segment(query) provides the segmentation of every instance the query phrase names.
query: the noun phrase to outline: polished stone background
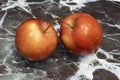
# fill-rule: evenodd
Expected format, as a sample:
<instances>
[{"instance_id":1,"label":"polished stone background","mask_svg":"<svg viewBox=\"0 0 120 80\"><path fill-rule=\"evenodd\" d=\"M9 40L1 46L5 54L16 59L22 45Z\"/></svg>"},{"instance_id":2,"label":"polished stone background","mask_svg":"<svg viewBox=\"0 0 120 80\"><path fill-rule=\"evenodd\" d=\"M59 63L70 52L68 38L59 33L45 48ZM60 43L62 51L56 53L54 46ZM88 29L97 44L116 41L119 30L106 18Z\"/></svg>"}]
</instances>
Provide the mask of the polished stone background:
<instances>
[{"instance_id":1,"label":"polished stone background","mask_svg":"<svg viewBox=\"0 0 120 80\"><path fill-rule=\"evenodd\" d=\"M120 80L120 2L115 1L111 0L59 0L0 0L0 80ZM71 14L75 13L78 12L86 12L90 14L96 18L100 23L102 25L103 31L103 41L101 47L96 54L85 56L86 57L73 55L71 53L66 50L59 39L59 44L56 50L53 55L49 58L43 61L32 62L27 60L20 56L15 47L14 41L15 33L15 32L17 28L21 23L27 19L35 17L46 20L50 22L54 17L58 16L62 18L63 18ZM59 33L59 29L60 25L57 21L54 25L57 32Z\"/></svg>"}]
</instances>

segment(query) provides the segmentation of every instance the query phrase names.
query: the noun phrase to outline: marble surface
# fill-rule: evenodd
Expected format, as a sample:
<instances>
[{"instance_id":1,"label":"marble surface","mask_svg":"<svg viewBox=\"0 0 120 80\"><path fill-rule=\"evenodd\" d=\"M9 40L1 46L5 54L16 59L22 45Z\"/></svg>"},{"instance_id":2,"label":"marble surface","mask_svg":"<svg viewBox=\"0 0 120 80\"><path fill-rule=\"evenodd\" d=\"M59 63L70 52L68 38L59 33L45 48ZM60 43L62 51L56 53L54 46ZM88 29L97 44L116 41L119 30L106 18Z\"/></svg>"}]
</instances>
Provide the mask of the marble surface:
<instances>
[{"instance_id":1,"label":"marble surface","mask_svg":"<svg viewBox=\"0 0 120 80\"><path fill-rule=\"evenodd\" d=\"M112 0L0 0L0 80L120 80L120 4L119 0L114 1ZM77 12L86 12L90 14L96 18L100 23L102 25L103 31L103 40L102 44L100 48L96 54L85 56L86 57L73 55L65 49L60 40L57 48L53 55L49 58L43 61L32 62L27 60L20 56L18 51L16 50L14 42L15 34L15 32L17 28L24 20L35 17L50 21L55 17L58 16L62 18L63 18L71 14L76 13ZM60 24L57 21L54 25L57 32L59 33Z\"/></svg>"}]
</instances>

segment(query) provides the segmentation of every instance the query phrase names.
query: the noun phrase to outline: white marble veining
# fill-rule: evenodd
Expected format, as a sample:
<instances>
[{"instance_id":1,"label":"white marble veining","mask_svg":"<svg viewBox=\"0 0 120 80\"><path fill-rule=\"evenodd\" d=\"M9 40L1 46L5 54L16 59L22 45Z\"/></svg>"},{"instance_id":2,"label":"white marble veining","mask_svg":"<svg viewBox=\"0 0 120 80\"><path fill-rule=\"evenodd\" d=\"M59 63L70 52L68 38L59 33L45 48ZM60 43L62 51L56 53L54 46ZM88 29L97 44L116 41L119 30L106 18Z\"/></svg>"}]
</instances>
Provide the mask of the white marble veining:
<instances>
[{"instance_id":1,"label":"white marble veining","mask_svg":"<svg viewBox=\"0 0 120 80\"><path fill-rule=\"evenodd\" d=\"M79 70L75 73L76 74L68 78L68 80L80 80L81 78L80 76L84 75L87 78L91 80L92 80L93 76L92 73L97 69L103 68L104 69L111 71L113 73L120 79L120 63L114 63L106 61L108 58L120 62L120 60L114 58L112 54L120 55L120 51L118 50L113 50L112 52L108 52L101 48L100 48L97 53L99 52L105 55L106 57L106 59L101 59L98 58L96 54L94 54L87 56L83 58L82 59L81 57L79 62L77 62L77 66L79 67ZM1 11L5 11L4 15L3 16L0 20L0 29L2 29L2 28L10 35L15 35L15 34L5 28L4 28L3 24L4 20L5 19L7 14L7 10L10 9L17 7L21 8L22 9L33 16L34 17L36 17L32 14L31 9L29 5L34 4L42 4L46 2L52 2L52 3L55 1L51 0L46 0L42 2L28 2L25 0L8 0L8 2L4 4L0 5ZM70 7L70 9L71 11L79 9L86 6L85 3L94 2L98 0L69 0L63 1L65 0L60 0L60 6L62 5ZM7 63L6 62L8 57L11 56L12 50L14 49L9 49L10 46L14 44L8 44L4 46L8 48L5 49L8 50L9 54L6 55L4 59L2 64L0 64L1 65L6 65L6 70L8 71L7 75L12 74L13 74L11 69ZM120 33L116 33L112 34L103 34L103 37L114 42L120 42L120 40L112 38L114 37L112 36L119 35L120 35ZM13 73L15 74L14 79L15 80L20 80L24 79L27 75L25 74L17 73ZM100 23L111 26L112 27L117 27L115 28L120 29L120 24L116 24L114 25L109 23L105 23L100 21ZM8 38L4 38L0 37L0 41L4 39L7 40L12 40L10 41L14 40L14 37L9 39ZM57 22L55 26L56 30L60 28L58 23ZM100 63L99 64L95 66L91 65L96 61ZM76 5L70 5L66 3L70 3L73 2L78 4ZM44 74L42 75L46 76L46 72L44 70L43 72ZM56 16L54 14L50 14L54 17ZM29 74L31 75L35 73L36 72ZM114 1L118 1L120 1L120 0L114 0ZM116 5L120 7L120 3L119 5ZM111 0L108 1L113 1ZM14 61L13 63L15 63ZM2 75L1 73L0 75ZM11 78L10 80L12 80Z\"/></svg>"}]
</instances>

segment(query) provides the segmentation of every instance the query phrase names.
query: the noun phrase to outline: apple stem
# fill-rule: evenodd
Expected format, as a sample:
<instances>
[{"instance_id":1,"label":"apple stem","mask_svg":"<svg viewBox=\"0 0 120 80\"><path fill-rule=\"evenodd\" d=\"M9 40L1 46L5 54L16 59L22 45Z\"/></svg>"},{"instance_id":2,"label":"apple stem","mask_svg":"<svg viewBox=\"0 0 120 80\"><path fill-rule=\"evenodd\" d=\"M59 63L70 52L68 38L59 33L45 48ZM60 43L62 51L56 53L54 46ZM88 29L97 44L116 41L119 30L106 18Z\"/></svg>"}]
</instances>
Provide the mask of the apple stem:
<instances>
[{"instance_id":1,"label":"apple stem","mask_svg":"<svg viewBox=\"0 0 120 80\"><path fill-rule=\"evenodd\" d=\"M57 17L56 18L57 20L67 25L73 29L73 27L69 24L64 22L61 18Z\"/></svg>"},{"instance_id":2,"label":"apple stem","mask_svg":"<svg viewBox=\"0 0 120 80\"><path fill-rule=\"evenodd\" d=\"M69 26L73 29L73 27L67 23L65 23L60 17L56 17L53 19L52 20L50 24L44 31L44 33L48 30L50 26L51 26L56 22L54 21L59 21Z\"/></svg>"},{"instance_id":3,"label":"apple stem","mask_svg":"<svg viewBox=\"0 0 120 80\"><path fill-rule=\"evenodd\" d=\"M53 18L50 24L43 32L45 33L49 28L51 26L55 23L56 19L55 17L54 20Z\"/></svg>"}]
</instances>

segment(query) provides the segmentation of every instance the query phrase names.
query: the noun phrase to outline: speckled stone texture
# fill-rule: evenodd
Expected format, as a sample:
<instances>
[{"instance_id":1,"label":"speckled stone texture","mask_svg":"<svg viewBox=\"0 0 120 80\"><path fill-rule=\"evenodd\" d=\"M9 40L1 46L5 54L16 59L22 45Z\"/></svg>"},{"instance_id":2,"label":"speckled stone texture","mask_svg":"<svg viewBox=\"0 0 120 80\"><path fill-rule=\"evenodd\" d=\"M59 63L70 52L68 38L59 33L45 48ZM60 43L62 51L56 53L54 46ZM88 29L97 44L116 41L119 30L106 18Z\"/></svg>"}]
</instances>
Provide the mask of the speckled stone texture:
<instances>
[{"instance_id":1,"label":"speckled stone texture","mask_svg":"<svg viewBox=\"0 0 120 80\"><path fill-rule=\"evenodd\" d=\"M72 0L1 0L0 3L0 80L120 80L120 2L112 1L99 0L99 1L92 0L88 1L81 1L81 2L77 0L76 1ZM24 21L30 18L36 17L50 22L55 16L58 16L63 19L63 18L77 12L86 12L90 14L96 18L100 23L102 25L103 31L103 41L101 46L97 53L92 55L84 56L79 56L71 54L70 52L65 49L60 39L59 38L59 43L57 48L53 55L47 59L42 61L33 62L26 59L19 55L19 52L16 50L14 40L15 36L15 32L18 26ZM54 25L57 32L59 32L60 23L56 22ZM71 6L75 7L76 5L79 6L74 9L71 9Z\"/></svg>"}]
</instances>

